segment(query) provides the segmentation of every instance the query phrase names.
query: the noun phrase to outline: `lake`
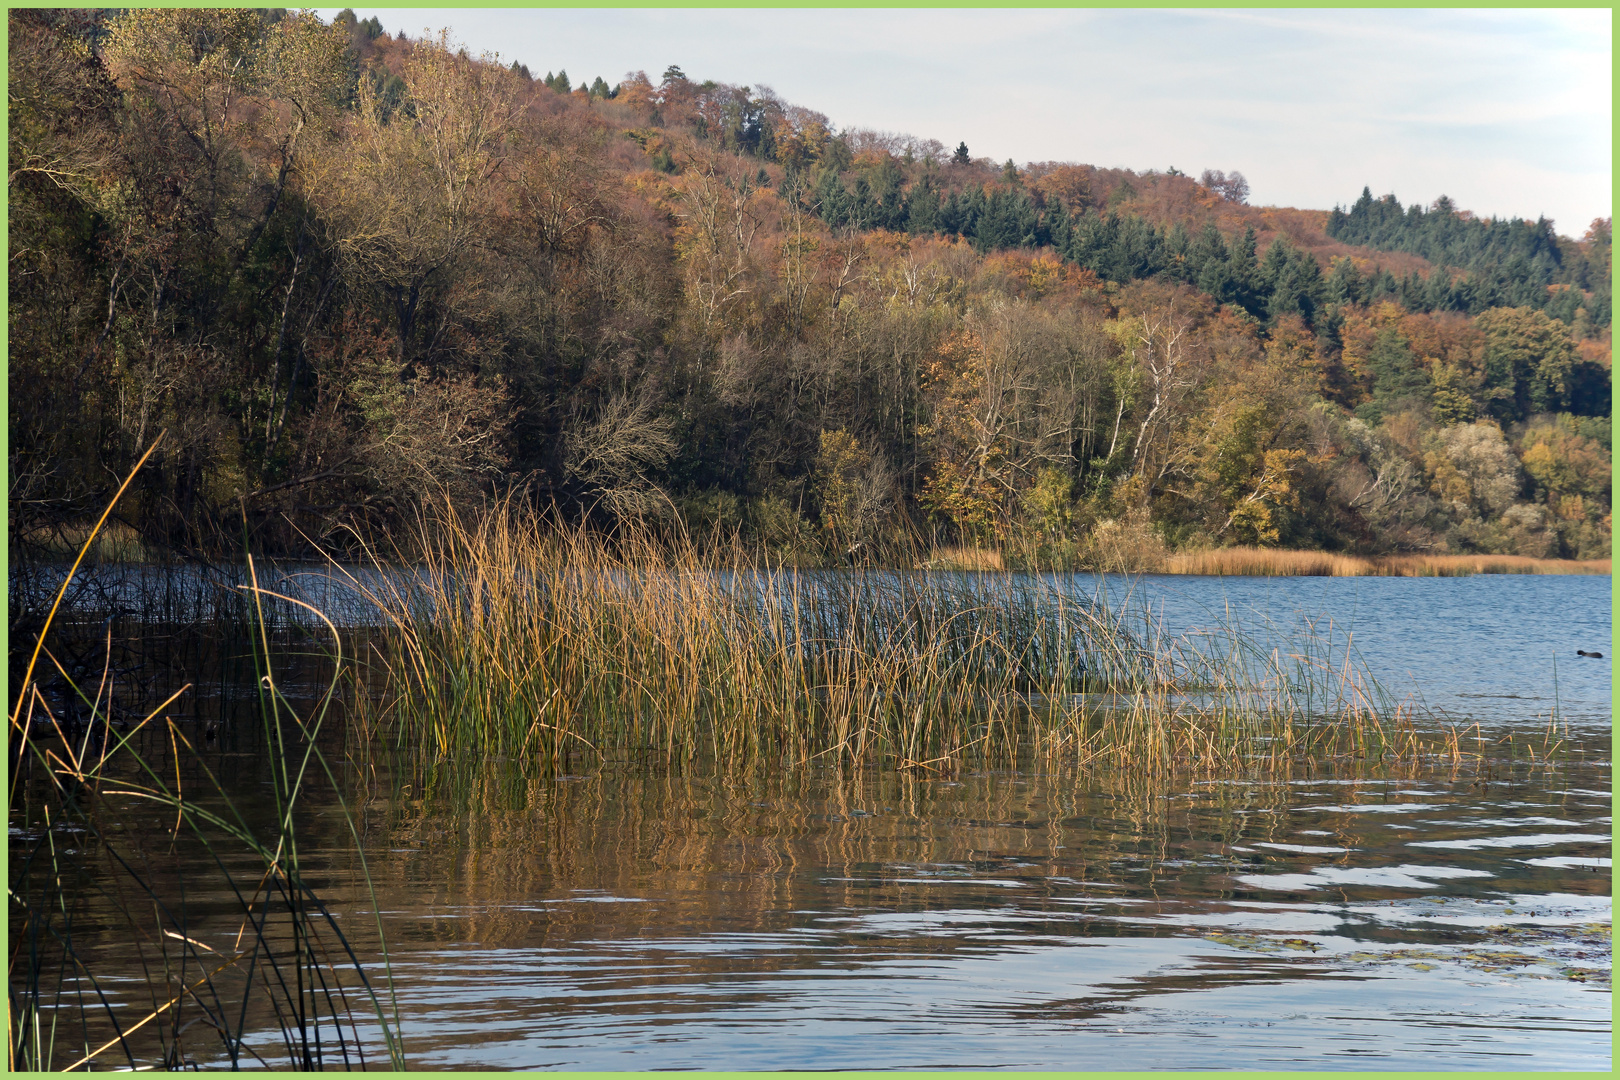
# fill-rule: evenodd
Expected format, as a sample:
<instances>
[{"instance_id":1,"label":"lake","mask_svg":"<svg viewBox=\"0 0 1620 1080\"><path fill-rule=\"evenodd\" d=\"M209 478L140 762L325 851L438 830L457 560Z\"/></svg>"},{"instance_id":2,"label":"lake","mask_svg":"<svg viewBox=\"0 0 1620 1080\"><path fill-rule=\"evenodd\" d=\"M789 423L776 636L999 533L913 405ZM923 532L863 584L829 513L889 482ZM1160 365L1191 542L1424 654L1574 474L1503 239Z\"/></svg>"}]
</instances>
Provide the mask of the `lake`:
<instances>
[{"instance_id":1,"label":"lake","mask_svg":"<svg viewBox=\"0 0 1620 1080\"><path fill-rule=\"evenodd\" d=\"M501 762L460 762L425 770L386 756L359 757L342 773L376 889L374 906L334 798L303 803L303 865L375 978L382 972L370 913L383 914L409 1065L429 1069L867 1069L871 1068L1609 1070L1611 1063L1610 662L1577 659L1576 648L1612 653L1608 577L1063 579L1143 609L1172 637L1231 620L1282 649L1303 626L1356 654L1393 694L1417 693L1431 711L1475 728L1463 744L1482 759L1453 768L1326 766L1240 775L1130 775L1128 770L1072 771L1046 763L944 774L807 767L723 773L612 765L550 779L525 776ZM249 726L208 741L201 756L255 822L273 814L262 738ZM103 912L91 925L107 1000L133 1015L151 1009L127 930ZM239 927L228 894L193 877L186 885L192 938L222 949ZM222 1060L200 1026L185 1038L185 1060L208 1067ZM131 802L123 828L160 836L163 816ZM37 841L44 825L12 809L12 850ZM268 1016L250 1043L273 1064L280 1044ZM1515 748L1577 747L1548 766Z\"/></svg>"}]
</instances>

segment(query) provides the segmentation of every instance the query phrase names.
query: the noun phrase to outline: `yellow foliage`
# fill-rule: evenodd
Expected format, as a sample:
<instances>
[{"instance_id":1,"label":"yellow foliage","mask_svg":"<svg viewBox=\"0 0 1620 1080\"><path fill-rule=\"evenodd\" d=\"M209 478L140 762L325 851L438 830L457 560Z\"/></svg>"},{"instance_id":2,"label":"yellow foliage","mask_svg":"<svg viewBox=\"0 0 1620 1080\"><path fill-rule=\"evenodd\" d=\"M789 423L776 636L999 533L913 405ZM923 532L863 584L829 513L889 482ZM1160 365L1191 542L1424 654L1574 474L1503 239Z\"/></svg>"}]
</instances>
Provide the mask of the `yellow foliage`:
<instances>
[{"instance_id":1,"label":"yellow foliage","mask_svg":"<svg viewBox=\"0 0 1620 1080\"><path fill-rule=\"evenodd\" d=\"M979 540L987 540L996 532L999 504L999 491L996 485L951 462L943 461L937 464L918 496L918 502L922 507L952 523L964 536Z\"/></svg>"}]
</instances>

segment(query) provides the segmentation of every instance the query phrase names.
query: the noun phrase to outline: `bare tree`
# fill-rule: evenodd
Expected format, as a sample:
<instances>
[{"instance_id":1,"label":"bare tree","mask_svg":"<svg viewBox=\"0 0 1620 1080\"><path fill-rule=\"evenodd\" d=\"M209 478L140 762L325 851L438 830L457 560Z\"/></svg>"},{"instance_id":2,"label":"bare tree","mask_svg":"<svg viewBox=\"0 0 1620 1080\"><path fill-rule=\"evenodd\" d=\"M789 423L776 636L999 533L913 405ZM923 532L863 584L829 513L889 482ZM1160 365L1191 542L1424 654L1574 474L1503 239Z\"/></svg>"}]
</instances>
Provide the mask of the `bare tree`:
<instances>
[{"instance_id":1,"label":"bare tree","mask_svg":"<svg viewBox=\"0 0 1620 1080\"><path fill-rule=\"evenodd\" d=\"M644 385L641 392L633 396L628 393L617 394L601 405L592 419L577 424L565 436L566 473L592 495L605 510L623 521L659 515L670 503L666 495L649 477L661 469L678 448L670 418L659 415L653 396Z\"/></svg>"},{"instance_id":2,"label":"bare tree","mask_svg":"<svg viewBox=\"0 0 1620 1080\"><path fill-rule=\"evenodd\" d=\"M487 282L478 282L470 256L483 242L502 193L495 182L507 159L521 110L519 77L495 64L473 62L453 50L446 32L437 40L414 45L404 66L405 98L393 107L362 77L358 119L329 157L330 164L313 192L333 223L336 252L358 279L381 290L393 308L399 361L404 364L412 360L411 343L423 301L442 281L458 280L457 299L464 304L475 300Z\"/></svg>"},{"instance_id":3,"label":"bare tree","mask_svg":"<svg viewBox=\"0 0 1620 1080\"><path fill-rule=\"evenodd\" d=\"M1245 204L1250 192L1249 185L1243 174L1237 170L1227 173L1220 170L1205 169L1199 179L1199 183L1221 197L1234 203Z\"/></svg>"}]
</instances>

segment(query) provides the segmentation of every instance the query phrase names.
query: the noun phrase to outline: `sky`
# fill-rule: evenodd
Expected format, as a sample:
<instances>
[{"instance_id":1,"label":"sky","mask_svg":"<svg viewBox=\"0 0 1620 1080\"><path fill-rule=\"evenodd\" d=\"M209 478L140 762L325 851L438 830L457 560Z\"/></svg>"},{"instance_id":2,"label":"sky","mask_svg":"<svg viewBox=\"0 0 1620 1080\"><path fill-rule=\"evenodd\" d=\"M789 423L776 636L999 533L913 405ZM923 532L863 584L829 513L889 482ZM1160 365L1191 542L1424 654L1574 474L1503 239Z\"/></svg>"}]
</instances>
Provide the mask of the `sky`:
<instances>
[{"instance_id":1,"label":"sky","mask_svg":"<svg viewBox=\"0 0 1620 1080\"><path fill-rule=\"evenodd\" d=\"M1550 217L1561 234L1579 237L1592 219L1612 214L1612 12L1608 9L1353 10L597 9L355 8L362 19L376 14L387 31L417 37L445 26L471 51L525 63L536 77L564 68L575 84L602 75L611 86L630 71L645 70L655 83L672 63L693 79L771 87L783 100L825 113L837 126L906 133L1000 161L1070 161L1107 167L1241 171L1251 184L1251 204L1323 208L1354 202L1363 187L1425 205L1443 194L1480 216Z\"/></svg>"}]
</instances>

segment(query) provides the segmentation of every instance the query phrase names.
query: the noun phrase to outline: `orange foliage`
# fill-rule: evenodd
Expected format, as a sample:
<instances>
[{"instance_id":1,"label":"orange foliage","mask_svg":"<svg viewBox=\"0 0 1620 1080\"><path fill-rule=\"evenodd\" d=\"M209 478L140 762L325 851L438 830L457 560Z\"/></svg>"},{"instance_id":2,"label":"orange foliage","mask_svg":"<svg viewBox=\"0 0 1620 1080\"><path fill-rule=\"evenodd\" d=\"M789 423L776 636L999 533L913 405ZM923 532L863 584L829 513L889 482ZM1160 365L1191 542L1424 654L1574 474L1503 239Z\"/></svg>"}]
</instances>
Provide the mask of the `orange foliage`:
<instances>
[{"instance_id":1,"label":"orange foliage","mask_svg":"<svg viewBox=\"0 0 1620 1080\"><path fill-rule=\"evenodd\" d=\"M812 119L797 124L791 117L784 115L777 122L774 132L777 160L789 168L802 168L820 159L831 134L819 119Z\"/></svg>"},{"instance_id":2,"label":"orange foliage","mask_svg":"<svg viewBox=\"0 0 1620 1080\"><path fill-rule=\"evenodd\" d=\"M1299 389L1317 393L1323 392L1327 385L1325 366L1318 354L1315 335L1298 315L1290 314L1279 317L1264 347L1265 360L1273 370L1300 384Z\"/></svg>"},{"instance_id":3,"label":"orange foliage","mask_svg":"<svg viewBox=\"0 0 1620 1080\"><path fill-rule=\"evenodd\" d=\"M1577 342L1577 350L1582 360L1599 364L1605 368L1612 368L1612 343L1608 340L1595 340L1589 339Z\"/></svg>"},{"instance_id":4,"label":"orange foliage","mask_svg":"<svg viewBox=\"0 0 1620 1080\"><path fill-rule=\"evenodd\" d=\"M1101 279L1092 271L1061 260L1046 250L1039 251L1012 249L987 255L982 260L980 274L984 277L1002 277L1011 285L1013 294L1034 299L1079 299L1084 293L1102 293L1104 287Z\"/></svg>"},{"instance_id":5,"label":"orange foliage","mask_svg":"<svg viewBox=\"0 0 1620 1080\"><path fill-rule=\"evenodd\" d=\"M1484 334L1475 327L1469 318L1459 313L1437 313L1408 314L1398 321L1398 330L1407 340L1414 359L1421 368L1427 370L1437 363L1446 363L1465 371L1475 371L1481 369L1484 344Z\"/></svg>"},{"instance_id":6,"label":"orange foliage","mask_svg":"<svg viewBox=\"0 0 1620 1080\"><path fill-rule=\"evenodd\" d=\"M650 109L657 104L654 89L644 71L635 71L626 74L620 84L619 95L614 99L621 103L635 108Z\"/></svg>"},{"instance_id":7,"label":"orange foliage","mask_svg":"<svg viewBox=\"0 0 1620 1080\"><path fill-rule=\"evenodd\" d=\"M1078 165L1062 165L1032 181L1031 187L1049 200L1057 199L1072 210L1089 205L1092 188L1092 175L1094 170L1090 166Z\"/></svg>"}]
</instances>

